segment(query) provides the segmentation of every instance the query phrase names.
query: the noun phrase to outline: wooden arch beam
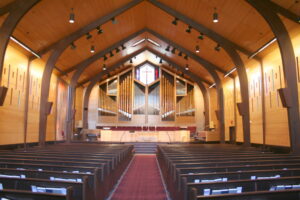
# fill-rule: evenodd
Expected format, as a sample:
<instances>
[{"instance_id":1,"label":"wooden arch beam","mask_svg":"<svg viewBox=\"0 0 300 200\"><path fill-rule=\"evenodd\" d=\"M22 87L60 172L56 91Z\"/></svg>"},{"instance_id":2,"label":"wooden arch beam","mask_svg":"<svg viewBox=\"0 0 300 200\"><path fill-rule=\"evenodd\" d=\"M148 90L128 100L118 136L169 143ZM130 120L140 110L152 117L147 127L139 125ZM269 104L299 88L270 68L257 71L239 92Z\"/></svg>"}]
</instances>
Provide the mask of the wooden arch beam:
<instances>
[{"instance_id":1,"label":"wooden arch beam","mask_svg":"<svg viewBox=\"0 0 300 200\"><path fill-rule=\"evenodd\" d=\"M249 100L249 96L248 79L245 67L243 62L240 56L237 51L237 50L243 53L249 57L252 53L240 46L232 42L215 32L209 29L203 25L198 23L179 12L169 7L162 3L157 0L147 0L155 6L161 9L171 15L177 18L183 22L191 26L196 30L203 33L213 40L220 44L231 58L234 64L237 68L238 77L240 82L240 87L242 103L241 104L244 111L242 115L243 127L243 137L245 146L250 146L250 117ZM255 56L254 59L260 60L259 56Z\"/></svg>"},{"instance_id":2,"label":"wooden arch beam","mask_svg":"<svg viewBox=\"0 0 300 200\"><path fill-rule=\"evenodd\" d=\"M172 62L170 64L180 71L188 74L195 83L197 83L203 95L205 111L205 126L206 128L209 124L209 99L207 90L203 83L201 82L201 78L197 76L190 72L186 72L183 67L181 67L177 64L171 61ZM87 87L84 97L83 107L84 106L83 112L84 112L83 116L83 120L84 128L88 128L88 103L90 95L91 92L95 84L101 79L104 74L111 72L109 71L105 71L107 72L102 71L92 78L90 83ZM131 58L129 58L122 60L116 64L108 68L109 69L113 70L117 68L120 64L125 62L129 60ZM152 62L146 61L139 65L141 65L147 63L153 64L151 63ZM151 49L148 48L144 50L147 50L155 54ZM164 61L165 60L170 60L163 56ZM136 55L132 55L131 57L132 58Z\"/></svg>"},{"instance_id":3,"label":"wooden arch beam","mask_svg":"<svg viewBox=\"0 0 300 200\"><path fill-rule=\"evenodd\" d=\"M273 2L269 0L265 0L265 4L268 5L269 9L271 9L271 10L276 12L276 13L280 14L285 17L299 24L300 16L297 15L287 9L284 8Z\"/></svg>"},{"instance_id":4,"label":"wooden arch beam","mask_svg":"<svg viewBox=\"0 0 300 200\"><path fill-rule=\"evenodd\" d=\"M122 13L136 5L143 0L134 0L129 2L129 3L122 7L117 9L109 14L101 18L96 20L82 28L76 31L64 38L47 48L39 52L40 56L46 52L48 52L51 48L52 52L47 61L43 73L41 87L40 109L39 120L39 145L44 147L45 143L46 134L47 118L47 105L49 93L51 75L54 67L58 59L68 45L75 40L79 38L88 32L94 29L98 26L103 24L108 21L112 18Z\"/></svg>"},{"instance_id":5,"label":"wooden arch beam","mask_svg":"<svg viewBox=\"0 0 300 200\"><path fill-rule=\"evenodd\" d=\"M177 18L181 21L191 26L198 31L203 33L213 40L218 42L221 46L230 46L230 47L240 51L241 52L248 56L250 56L252 53L239 45L232 42L215 32L191 19L179 12L173 9L162 3L157 0L148 0L150 3L169 14Z\"/></svg>"},{"instance_id":6,"label":"wooden arch beam","mask_svg":"<svg viewBox=\"0 0 300 200\"><path fill-rule=\"evenodd\" d=\"M6 50L10 37L18 23L21 19L33 6L37 4L40 0L16 0L16 1L8 5L7 9L5 7L1 9L2 12L9 13L5 20L0 28L0 83L2 80L2 74L4 62L4 59Z\"/></svg>"},{"instance_id":7,"label":"wooden arch beam","mask_svg":"<svg viewBox=\"0 0 300 200\"><path fill-rule=\"evenodd\" d=\"M266 1L256 0L247 0L248 3L254 7L263 18L264 18L271 28L278 42L282 60L285 79L286 90L288 91L290 100L290 104L287 109L288 113L288 118L290 139L291 149L293 153L300 154L300 129L299 106L298 95L291 95L294 94L298 94L298 89L297 74L295 56L293 47L291 39L288 32L283 23L277 14L273 10L268 7L268 3Z\"/></svg>"}]
</instances>

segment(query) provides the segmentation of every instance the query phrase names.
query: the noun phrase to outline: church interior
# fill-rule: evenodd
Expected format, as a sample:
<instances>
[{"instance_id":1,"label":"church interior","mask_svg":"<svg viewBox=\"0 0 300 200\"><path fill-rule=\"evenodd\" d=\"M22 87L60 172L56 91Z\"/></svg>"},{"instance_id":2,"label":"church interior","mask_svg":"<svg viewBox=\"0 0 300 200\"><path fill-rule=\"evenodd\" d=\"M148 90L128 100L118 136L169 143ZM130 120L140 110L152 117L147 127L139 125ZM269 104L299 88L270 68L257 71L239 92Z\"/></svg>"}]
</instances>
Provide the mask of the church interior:
<instances>
[{"instance_id":1,"label":"church interior","mask_svg":"<svg viewBox=\"0 0 300 200\"><path fill-rule=\"evenodd\" d=\"M0 200L205 200L265 200L300 199L300 71L299 66L300 46L300 0L294 0L58 0L0 0Z\"/></svg>"}]
</instances>

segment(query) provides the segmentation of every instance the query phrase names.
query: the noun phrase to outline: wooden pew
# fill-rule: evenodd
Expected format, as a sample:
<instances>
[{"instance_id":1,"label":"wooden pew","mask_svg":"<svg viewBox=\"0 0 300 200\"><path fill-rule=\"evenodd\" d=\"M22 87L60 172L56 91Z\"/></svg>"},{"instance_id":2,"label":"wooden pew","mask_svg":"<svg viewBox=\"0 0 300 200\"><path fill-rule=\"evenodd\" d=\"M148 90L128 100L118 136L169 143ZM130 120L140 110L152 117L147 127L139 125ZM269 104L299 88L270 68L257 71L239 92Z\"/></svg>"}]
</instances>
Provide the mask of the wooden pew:
<instances>
[{"instance_id":1,"label":"wooden pew","mask_svg":"<svg viewBox=\"0 0 300 200\"><path fill-rule=\"evenodd\" d=\"M83 178L82 182L77 182L59 181L55 181L47 180L32 178L8 178L0 177L0 182L3 186L4 189L10 189L21 190L32 191L32 185L42 187L64 188L72 187L73 191L72 198L74 200L94 200L93 191L92 193L92 188L89 187L87 177L83 177Z\"/></svg>"}]
</instances>

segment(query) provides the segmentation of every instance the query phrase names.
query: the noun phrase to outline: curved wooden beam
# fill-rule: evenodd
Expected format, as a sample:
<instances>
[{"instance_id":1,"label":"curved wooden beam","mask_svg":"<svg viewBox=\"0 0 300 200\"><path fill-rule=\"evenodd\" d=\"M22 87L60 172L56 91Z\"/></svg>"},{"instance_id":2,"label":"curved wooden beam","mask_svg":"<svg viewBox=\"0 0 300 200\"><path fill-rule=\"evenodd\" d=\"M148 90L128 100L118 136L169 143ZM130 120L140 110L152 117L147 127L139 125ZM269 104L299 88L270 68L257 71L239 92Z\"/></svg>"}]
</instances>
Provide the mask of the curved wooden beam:
<instances>
[{"instance_id":1,"label":"curved wooden beam","mask_svg":"<svg viewBox=\"0 0 300 200\"><path fill-rule=\"evenodd\" d=\"M231 58L235 66L237 67L237 71L240 83L241 90L242 105L244 108L244 112L242 116L243 125L243 129L244 145L246 146L250 146L250 120L249 99L248 82L246 70L243 62L239 54L238 54L237 50L243 53L248 56L252 55L252 53L240 46L230 41L217 33L198 23L179 12L171 8L156 0L147 0L157 7L187 24L191 26L196 30L203 33L213 40L220 44ZM259 56L255 56L254 59L260 60Z\"/></svg>"},{"instance_id":2,"label":"curved wooden beam","mask_svg":"<svg viewBox=\"0 0 300 200\"><path fill-rule=\"evenodd\" d=\"M10 3L8 7L5 12L9 12L9 15L8 15L0 28L0 84L2 80L2 74L6 49L11 35L18 23L21 19L33 6L37 4L40 0L17 0L11 4Z\"/></svg>"},{"instance_id":3,"label":"curved wooden beam","mask_svg":"<svg viewBox=\"0 0 300 200\"><path fill-rule=\"evenodd\" d=\"M183 67L181 67L172 61L169 63L170 60L166 57L164 56L161 58L168 62L168 63L174 66L174 67L180 71L189 75L193 81L198 84L203 95L205 112L205 126L206 128L209 124L209 102L208 93L206 88L202 82L200 80L202 79L199 77L190 72L185 71ZM91 91L96 83L100 80L103 75L109 72L101 72L94 76L87 88L84 96L84 100L83 104L84 108L83 120L84 128L87 128L88 126L88 103ZM113 67L119 66L120 65L115 65L111 67L108 68L113 70ZM148 61L146 61L142 63L146 63L149 62L150 64L154 64ZM150 51L151 53L151 49L147 48L146 50ZM130 58L125 61L125 62L130 59ZM135 56L130 56L133 57Z\"/></svg>"},{"instance_id":4,"label":"curved wooden beam","mask_svg":"<svg viewBox=\"0 0 300 200\"><path fill-rule=\"evenodd\" d=\"M300 153L300 129L299 106L298 91L297 72L296 67L295 56L293 47L291 39L288 32L283 23L279 17L274 11L270 9L265 1L257 0L247 0L248 3L253 6L266 21L271 28L278 42L282 60L285 79L286 90L291 94L296 94L289 96L291 101L289 106L287 109L288 113L289 129L291 149L293 153Z\"/></svg>"},{"instance_id":5,"label":"curved wooden beam","mask_svg":"<svg viewBox=\"0 0 300 200\"><path fill-rule=\"evenodd\" d=\"M50 81L52 72L55 65L58 59L68 45L75 40L79 38L88 32L92 30L110 20L114 17L131 8L141 2L143 0L133 0L124 6L101 18L96 20L93 22L73 33L47 48L39 52L40 56L46 52L48 52L51 48L52 52L48 59L44 69L43 74L41 86L40 112L39 119L39 145L44 147L45 143L46 132L47 118L47 104L49 93Z\"/></svg>"}]
</instances>

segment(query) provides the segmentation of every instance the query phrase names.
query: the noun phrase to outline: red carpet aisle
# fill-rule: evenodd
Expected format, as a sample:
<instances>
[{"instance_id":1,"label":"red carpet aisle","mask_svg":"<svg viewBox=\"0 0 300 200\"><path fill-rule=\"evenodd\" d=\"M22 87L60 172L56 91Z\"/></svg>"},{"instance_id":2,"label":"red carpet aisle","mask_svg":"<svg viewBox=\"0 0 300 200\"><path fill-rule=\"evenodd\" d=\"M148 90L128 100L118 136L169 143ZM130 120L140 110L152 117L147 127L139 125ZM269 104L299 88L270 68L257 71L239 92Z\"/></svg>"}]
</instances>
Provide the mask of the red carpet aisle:
<instances>
[{"instance_id":1,"label":"red carpet aisle","mask_svg":"<svg viewBox=\"0 0 300 200\"><path fill-rule=\"evenodd\" d=\"M156 160L156 155L136 155L129 168L127 172L124 176L120 184L113 195L112 200L166 200L167 198L160 175L158 166Z\"/></svg>"}]
</instances>

